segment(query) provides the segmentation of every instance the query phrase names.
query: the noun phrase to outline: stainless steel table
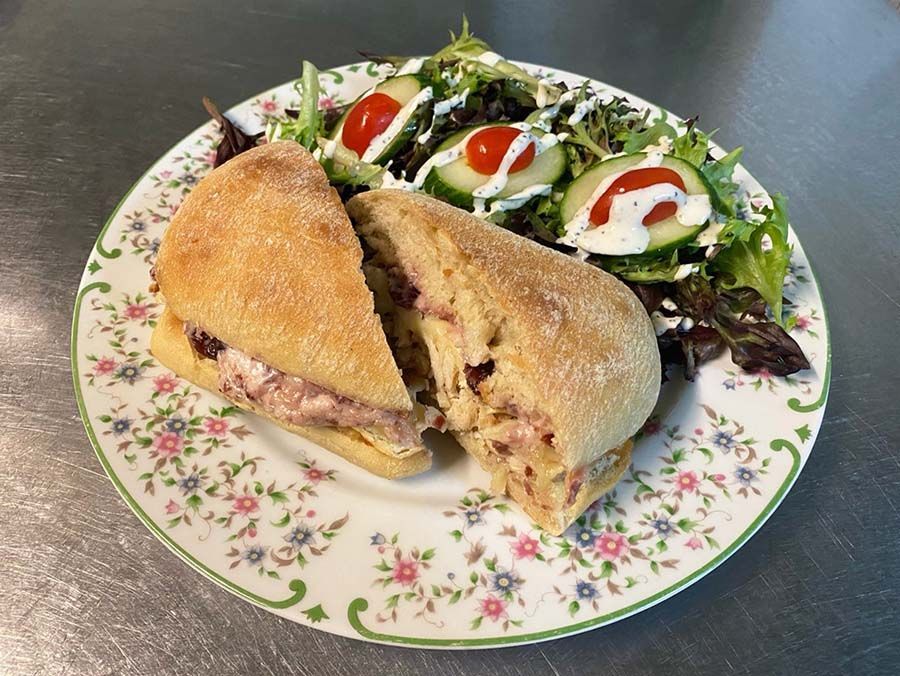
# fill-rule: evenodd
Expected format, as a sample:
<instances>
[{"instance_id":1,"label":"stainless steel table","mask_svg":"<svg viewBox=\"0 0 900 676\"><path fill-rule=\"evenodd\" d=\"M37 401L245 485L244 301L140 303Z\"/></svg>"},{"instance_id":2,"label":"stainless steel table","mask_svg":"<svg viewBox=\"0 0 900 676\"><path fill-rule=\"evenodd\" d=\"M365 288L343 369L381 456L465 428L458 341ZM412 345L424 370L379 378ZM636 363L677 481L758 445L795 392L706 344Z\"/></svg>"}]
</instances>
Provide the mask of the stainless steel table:
<instances>
[{"instance_id":1,"label":"stainless steel table","mask_svg":"<svg viewBox=\"0 0 900 676\"><path fill-rule=\"evenodd\" d=\"M900 271L900 13L887 0L750 2L440 2L243 2L0 0L0 601L0 672L5 674L514 673L537 674L890 674L900 669L900 461ZM504 54L573 70L618 84L685 116L697 113L723 146L747 145L745 163L763 183L790 195L792 220L818 272L831 317L835 369L825 423L809 465L772 520L733 559L677 597L627 620L582 636L529 647L480 652L435 653L353 642L291 624L235 598L187 568L138 522L103 474L78 421L71 385L67 338L77 282L95 235L121 195L155 158L206 118L198 101L206 93L225 106L296 75L301 57L326 67L356 59L354 47L393 53L428 53L441 44L465 8L475 29Z\"/></svg>"}]
</instances>

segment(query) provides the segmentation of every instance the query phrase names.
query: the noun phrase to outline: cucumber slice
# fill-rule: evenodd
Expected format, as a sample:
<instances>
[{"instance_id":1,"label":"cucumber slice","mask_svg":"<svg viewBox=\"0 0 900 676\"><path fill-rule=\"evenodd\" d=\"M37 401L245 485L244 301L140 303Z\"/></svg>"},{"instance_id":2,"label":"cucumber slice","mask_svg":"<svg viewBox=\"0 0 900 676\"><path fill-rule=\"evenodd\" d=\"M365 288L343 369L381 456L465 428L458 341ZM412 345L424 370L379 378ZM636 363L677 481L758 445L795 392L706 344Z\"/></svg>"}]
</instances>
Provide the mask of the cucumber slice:
<instances>
[{"instance_id":1,"label":"cucumber slice","mask_svg":"<svg viewBox=\"0 0 900 676\"><path fill-rule=\"evenodd\" d=\"M419 79L414 75L404 75L387 79L376 86L374 92L384 93L399 102L401 106L405 105L420 92L423 86ZM407 123L403 129L374 161L375 164L384 164L405 144L416 130L418 125L412 120L414 110ZM357 99L345 112L329 135L329 139L334 140L342 146L341 139L344 124L351 111L360 101L372 92L366 92ZM329 160L324 160L323 164L330 179L334 182L344 182L348 178L342 167Z\"/></svg>"},{"instance_id":2,"label":"cucumber slice","mask_svg":"<svg viewBox=\"0 0 900 676\"><path fill-rule=\"evenodd\" d=\"M425 191L442 197L454 204L464 208L473 206L473 191L488 181L490 177L472 170L464 156L442 167L435 167L427 176L423 186ZM536 184L555 184L567 169L567 156L563 145L559 143L547 149L536 157L530 165L521 171L509 174L509 180L504 189L488 201L506 198ZM444 151L463 141L465 137L478 127L469 127L450 136L435 149L435 153ZM512 123L492 123L484 126L508 126ZM538 130L531 130L538 136L544 135Z\"/></svg>"},{"instance_id":3,"label":"cucumber slice","mask_svg":"<svg viewBox=\"0 0 900 676\"><path fill-rule=\"evenodd\" d=\"M565 224L572 220L580 208L590 199L598 185L610 175L628 170L646 158L646 153L637 153L604 160L582 174L568 187L560 204L561 223ZM650 239L646 253L657 252L675 249L692 241L707 227L706 223L695 226L684 226L673 216L648 227ZM717 208L716 195L701 172L691 164L681 159L666 155L663 159L661 166L675 171L683 180L687 194L708 194L713 207Z\"/></svg>"}]
</instances>

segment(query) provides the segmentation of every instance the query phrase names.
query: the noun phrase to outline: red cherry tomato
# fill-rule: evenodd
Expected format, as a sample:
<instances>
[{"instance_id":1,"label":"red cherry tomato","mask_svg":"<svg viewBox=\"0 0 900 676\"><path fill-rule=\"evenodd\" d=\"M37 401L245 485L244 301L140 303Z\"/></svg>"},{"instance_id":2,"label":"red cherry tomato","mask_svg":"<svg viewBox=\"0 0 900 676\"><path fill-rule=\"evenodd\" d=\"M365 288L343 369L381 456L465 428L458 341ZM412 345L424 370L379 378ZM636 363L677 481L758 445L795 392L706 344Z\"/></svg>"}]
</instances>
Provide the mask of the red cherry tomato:
<instances>
[{"instance_id":1,"label":"red cherry tomato","mask_svg":"<svg viewBox=\"0 0 900 676\"><path fill-rule=\"evenodd\" d=\"M597 226L605 224L609 219L609 214L613 198L618 195L631 191L663 183L669 183L684 191L686 186L678 173L670 169L659 167L633 169L618 177L594 205L590 213L590 222ZM657 204L642 221L643 225L649 226L672 216L677 212L677 205L673 202L669 201Z\"/></svg>"},{"instance_id":2,"label":"red cherry tomato","mask_svg":"<svg viewBox=\"0 0 900 676\"><path fill-rule=\"evenodd\" d=\"M466 156L468 165L479 174L489 175L496 173L509 147L515 138L522 134L521 130L511 127L500 126L486 128L476 133L471 137L466 146ZM515 173L526 168L533 162L535 155L535 145L532 141L516 159L510 167L509 173Z\"/></svg>"},{"instance_id":3,"label":"red cherry tomato","mask_svg":"<svg viewBox=\"0 0 900 676\"><path fill-rule=\"evenodd\" d=\"M401 104L390 96L377 92L368 96L355 105L348 115L343 127L341 140L344 146L355 151L361 158L374 137L385 131L401 108Z\"/></svg>"}]
</instances>

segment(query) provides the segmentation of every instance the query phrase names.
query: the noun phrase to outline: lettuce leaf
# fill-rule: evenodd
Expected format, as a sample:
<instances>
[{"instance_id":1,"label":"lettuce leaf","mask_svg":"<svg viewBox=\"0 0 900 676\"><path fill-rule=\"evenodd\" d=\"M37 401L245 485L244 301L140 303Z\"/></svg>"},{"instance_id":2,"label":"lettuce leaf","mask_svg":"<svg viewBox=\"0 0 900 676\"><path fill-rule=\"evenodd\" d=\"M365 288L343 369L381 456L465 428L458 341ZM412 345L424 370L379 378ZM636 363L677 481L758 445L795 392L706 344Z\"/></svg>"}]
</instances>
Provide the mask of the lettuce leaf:
<instances>
[{"instance_id":1,"label":"lettuce leaf","mask_svg":"<svg viewBox=\"0 0 900 676\"><path fill-rule=\"evenodd\" d=\"M432 56L429 61L438 63L464 61L467 74L458 85L459 91L468 85L473 91L477 91L477 81L486 82L503 79L509 80L519 85L521 89L536 99L539 88L543 88L550 103L556 102L563 90L556 85L545 83L541 86L540 79L503 58L492 66L478 60L481 55L492 50L484 40L474 36L470 31L467 17L463 15L462 29L459 36L450 31L451 42ZM472 82L467 81L469 77L474 78Z\"/></svg>"},{"instance_id":2,"label":"lettuce leaf","mask_svg":"<svg viewBox=\"0 0 900 676\"><path fill-rule=\"evenodd\" d=\"M773 207L764 207L759 211L767 216L767 221L776 227L782 235L783 239L787 240L789 227L787 209L787 199L782 193L776 193L771 196Z\"/></svg>"},{"instance_id":3,"label":"lettuce leaf","mask_svg":"<svg viewBox=\"0 0 900 676\"><path fill-rule=\"evenodd\" d=\"M340 144L333 148L333 156L326 161L326 172L332 167L339 167L341 171L347 175L346 184L353 186L365 186L375 188L380 187L387 169L381 166L362 161L356 153ZM319 137L316 142L319 148L324 150L329 141L323 137Z\"/></svg>"},{"instance_id":4,"label":"lettuce leaf","mask_svg":"<svg viewBox=\"0 0 900 676\"><path fill-rule=\"evenodd\" d=\"M718 210L728 216L735 216L738 199L738 185L732 181L733 172L743 153L743 148L737 148L720 159L708 161L709 141L714 132L707 134L696 128L694 118L687 122L687 131L674 139L672 154L698 167L714 191L714 203Z\"/></svg>"},{"instance_id":5,"label":"lettuce leaf","mask_svg":"<svg viewBox=\"0 0 900 676\"><path fill-rule=\"evenodd\" d=\"M718 199L719 210L729 216L734 216L737 209L739 185L732 181L733 172L743 153L743 147L738 147L720 159L705 163L699 168L715 192Z\"/></svg>"},{"instance_id":6,"label":"lettuce leaf","mask_svg":"<svg viewBox=\"0 0 900 676\"><path fill-rule=\"evenodd\" d=\"M598 266L624 280L636 283L674 282L681 266L678 260L677 252L673 252L671 256L666 258L652 258L644 256L604 256L597 260L589 258L588 261ZM704 262L690 264L696 266L699 273L705 266Z\"/></svg>"},{"instance_id":7,"label":"lettuce leaf","mask_svg":"<svg viewBox=\"0 0 900 676\"><path fill-rule=\"evenodd\" d=\"M761 211L767 219L751 231L743 233L713 259L713 267L719 274L719 287L726 289L751 288L757 291L770 307L779 326L783 326L782 311L782 293L784 280L790 260L791 248L787 240L787 224L786 201L782 195L774 195L772 208L765 208ZM763 246L766 236L771 244L768 248Z\"/></svg>"},{"instance_id":8,"label":"lettuce leaf","mask_svg":"<svg viewBox=\"0 0 900 676\"><path fill-rule=\"evenodd\" d=\"M294 140L310 150L316 148L316 139L322 132L324 128L324 115L318 108L319 92L318 70L313 64L307 61L303 61L301 78L299 82L295 84L295 88L302 97L300 107L295 118L288 116L275 122L269 122L266 134L270 140Z\"/></svg>"},{"instance_id":9,"label":"lettuce leaf","mask_svg":"<svg viewBox=\"0 0 900 676\"><path fill-rule=\"evenodd\" d=\"M246 133L222 114L212 100L203 96L202 101L204 107L210 116L220 125L223 137L216 148L216 156L213 164L214 168L220 166L235 156L256 146L263 133L250 134Z\"/></svg>"},{"instance_id":10,"label":"lettuce leaf","mask_svg":"<svg viewBox=\"0 0 900 676\"><path fill-rule=\"evenodd\" d=\"M695 125L695 119L690 119L687 124L687 130L683 134L674 139L672 154L676 157L684 160L692 164L697 167L701 167L706 160L709 148L709 140L710 136L697 129Z\"/></svg>"},{"instance_id":11,"label":"lettuce leaf","mask_svg":"<svg viewBox=\"0 0 900 676\"><path fill-rule=\"evenodd\" d=\"M709 282L698 275L692 275L676 283L673 296L680 310L698 322L705 321L717 332L731 352L732 361L747 371L754 372L764 369L773 375L783 376L811 367L797 342L777 323L761 320L756 308L756 291L736 293L731 292L717 293ZM705 353L689 354L685 351L688 366L692 367L704 359ZM682 335L667 336L669 340L684 340Z\"/></svg>"},{"instance_id":12,"label":"lettuce leaf","mask_svg":"<svg viewBox=\"0 0 900 676\"><path fill-rule=\"evenodd\" d=\"M624 142L623 152L630 154L641 151L647 146L657 144L662 137L667 137L674 140L677 136L677 132L671 125L666 122L667 114L663 111L661 117L654 119L652 126L644 127L638 131L631 131L628 135Z\"/></svg>"}]
</instances>

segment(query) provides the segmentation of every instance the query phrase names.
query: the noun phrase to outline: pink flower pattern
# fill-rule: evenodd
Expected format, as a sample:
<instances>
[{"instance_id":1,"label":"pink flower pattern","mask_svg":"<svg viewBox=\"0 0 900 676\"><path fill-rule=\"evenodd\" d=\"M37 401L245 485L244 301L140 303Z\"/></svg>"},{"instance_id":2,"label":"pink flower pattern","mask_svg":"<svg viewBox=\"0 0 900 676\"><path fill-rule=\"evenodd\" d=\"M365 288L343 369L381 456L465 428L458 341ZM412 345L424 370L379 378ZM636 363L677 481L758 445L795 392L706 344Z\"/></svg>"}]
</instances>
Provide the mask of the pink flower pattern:
<instances>
[{"instance_id":1,"label":"pink flower pattern","mask_svg":"<svg viewBox=\"0 0 900 676\"><path fill-rule=\"evenodd\" d=\"M154 392L161 394L169 394L175 391L179 381L172 373L166 373L153 378L154 388Z\"/></svg>"},{"instance_id":2,"label":"pink flower pattern","mask_svg":"<svg viewBox=\"0 0 900 676\"><path fill-rule=\"evenodd\" d=\"M146 304L141 303L139 304L133 304L126 306L123 312L124 316L133 320L145 320L148 316L149 309Z\"/></svg>"},{"instance_id":3,"label":"pink flower pattern","mask_svg":"<svg viewBox=\"0 0 900 676\"><path fill-rule=\"evenodd\" d=\"M495 622L506 614L507 602L491 594L481 600L480 606L482 615L490 619Z\"/></svg>"},{"instance_id":4,"label":"pink flower pattern","mask_svg":"<svg viewBox=\"0 0 900 676\"><path fill-rule=\"evenodd\" d=\"M206 418L203 423L204 429L209 436L223 438L227 436L229 431L229 425L227 421L221 418Z\"/></svg>"},{"instance_id":5,"label":"pink flower pattern","mask_svg":"<svg viewBox=\"0 0 900 676\"><path fill-rule=\"evenodd\" d=\"M259 503L256 497L249 495L242 495L233 500L232 509L239 514L246 516L259 510Z\"/></svg>"},{"instance_id":6,"label":"pink flower pattern","mask_svg":"<svg viewBox=\"0 0 900 676\"><path fill-rule=\"evenodd\" d=\"M323 472L317 468L313 467L305 470L304 475L306 479L314 484L318 484L326 476Z\"/></svg>"},{"instance_id":7,"label":"pink flower pattern","mask_svg":"<svg viewBox=\"0 0 900 676\"><path fill-rule=\"evenodd\" d=\"M108 357L104 357L97 360L93 368L94 375L106 375L111 373L115 370L117 363L113 358Z\"/></svg>"},{"instance_id":8,"label":"pink flower pattern","mask_svg":"<svg viewBox=\"0 0 900 676\"><path fill-rule=\"evenodd\" d=\"M540 548L538 540L532 538L525 533L521 533L516 541L511 543L510 547L516 559L525 559L532 560L540 552Z\"/></svg>"},{"instance_id":9,"label":"pink flower pattern","mask_svg":"<svg viewBox=\"0 0 900 676\"><path fill-rule=\"evenodd\" d=\"M419 578L418 564L416 561L404 558L397 560L394 566L392 577L394 581L404 586L410 586Z\"/></svg>"},{"instance_id":10,"label":"pink flower pattern","mask_svg":"<svg viewBox=\"0 0 900 676\"><path fill-rule=\"evenodd\" d=\"M614 532L602 534L597 540L594 546L601 558L607 561L614 561L626 552L628 547L627 539L623 535Z\"/></svg>"},{"instance_id":11,"label":"pink flower pattern","mask_svg":"<svg viewBox=\"0 0 900 676\"><path fill-rule=\"evenodd\" d=\"M679 472L676 478L676 484L679 489L688 492L694 492L700 483L700 482L695 471L690 470Z\"/></svg>"},{"instance_id":12,"label":"pink flower pattern","mask_svg":"<svg viewBox=\"0 0 900 676\"><path fill-rule=\"evenodd\" d=\"M179 455L183 448L183 438L174 432L164 432L155 436L153 440L152 445L160 455L170 458Z\"/></svg>"}]
</instances>

